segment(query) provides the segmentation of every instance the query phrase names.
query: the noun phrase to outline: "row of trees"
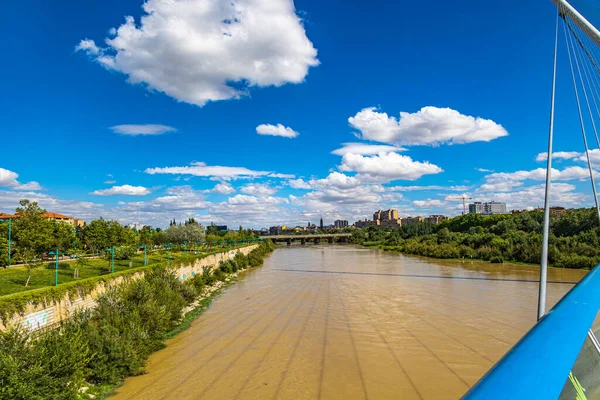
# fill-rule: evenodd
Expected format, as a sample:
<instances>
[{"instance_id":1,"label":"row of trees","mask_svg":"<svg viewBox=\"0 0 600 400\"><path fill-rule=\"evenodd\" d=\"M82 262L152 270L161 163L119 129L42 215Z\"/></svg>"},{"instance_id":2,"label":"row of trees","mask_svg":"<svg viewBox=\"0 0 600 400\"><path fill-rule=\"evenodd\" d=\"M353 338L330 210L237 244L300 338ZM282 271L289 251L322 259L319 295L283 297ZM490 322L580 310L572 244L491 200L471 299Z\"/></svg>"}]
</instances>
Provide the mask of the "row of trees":
<instances>
[{"instance_id":1,"label":"row of trees","mask_svg":"<svg viewBox=\"0 0 600 400\"><path fill-rule=\"evenodd\" d=\"M155 247L169 243L175 244L228 241L246 239L254 237L253 231L241 228L237 231L220 232L213 224L206 229L192 218L178 224L173 220L167 230L146 226L138 231L121 225L118 221L101 219L93 220L84 227L79 229L65 223L42 217L45 211L35 202L21 200L20 205L16 210L20 217L12 219L10 247L9 242L9 224L0 222L0 266L5 266L17 262L28 264L41 261L43 254L59 249L60 253L84 253L103 254L108 248L129 247L135 251L141 246Z\"/></svg>"},{"instance_id":2,"label":"row of trees","mask_svg":"<svg viewBox=\"0 0 600 400\"><path fill-rule=\"evenodd\" d=\"M405 253L441 258L470 258L487 260L494 262L513 261L539 264L541 255L543 212L533 211L519 214L484 216L473 214L456 217L437 226L425 223L418 223L394 229L384 229L373 227L354 231L351 241L356 243L386 246ZM555 267L578 268L591 268L600 262L600 229L595 209L569 210L561 215L552 215L551 220L551 231L549 251L549 263Z\"/></svg>"}]
</instances>

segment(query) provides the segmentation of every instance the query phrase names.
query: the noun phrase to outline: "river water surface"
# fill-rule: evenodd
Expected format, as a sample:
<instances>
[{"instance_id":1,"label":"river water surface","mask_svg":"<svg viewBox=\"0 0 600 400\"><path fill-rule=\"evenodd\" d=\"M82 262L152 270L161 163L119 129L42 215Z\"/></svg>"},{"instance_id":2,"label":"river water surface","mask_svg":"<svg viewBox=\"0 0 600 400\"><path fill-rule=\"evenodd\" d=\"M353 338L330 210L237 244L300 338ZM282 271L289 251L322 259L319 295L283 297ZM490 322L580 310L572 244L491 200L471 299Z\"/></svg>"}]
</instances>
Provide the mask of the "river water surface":
<instances>
[{"instance_id":1,"label":"river water surface","mask_svg":"<svg viewBox=\"0 0 600 400\"><path fill-rule=\"evenodd\" d=\"M248 272L243 280L228 288L190 328L169 341L167 347L151 356L145 375L127 379L113 399L457 399L483 375L535 322L539 273L536 267L469 262L452 262L405 256L394 253L343 245L296 245L277 249L266 261L263 267ZM548 292L550 307L574 285L566 282L577 282L585 275L585 271L550 269Z\"/></svg>"}]
</instances>

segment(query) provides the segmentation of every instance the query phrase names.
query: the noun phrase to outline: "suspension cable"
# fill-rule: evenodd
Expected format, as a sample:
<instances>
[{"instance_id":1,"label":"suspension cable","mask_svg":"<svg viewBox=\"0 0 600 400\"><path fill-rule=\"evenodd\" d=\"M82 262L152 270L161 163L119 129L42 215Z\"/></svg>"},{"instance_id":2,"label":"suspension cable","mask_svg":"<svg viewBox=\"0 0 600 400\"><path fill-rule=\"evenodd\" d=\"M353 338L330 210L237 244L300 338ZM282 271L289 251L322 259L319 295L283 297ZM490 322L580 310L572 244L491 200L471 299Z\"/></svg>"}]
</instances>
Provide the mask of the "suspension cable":
<instances>
[{"instance_id":1,"label":"suspension cable","mask_svg":"<svg viewBox=\"0 0 600 400\"><path fill-rule=\"evenodd\" d=\"M567 50L569 58L569 62L576 99L579 117L585 149L588 166L596 208L598 216L600 222L600 207L598 203L598 200L591 163L585 130L585 126L578 92L571 54L572 40L568 34L565 25L564 23L565 38L567 43Z\"/></svg>"}]
</instances>

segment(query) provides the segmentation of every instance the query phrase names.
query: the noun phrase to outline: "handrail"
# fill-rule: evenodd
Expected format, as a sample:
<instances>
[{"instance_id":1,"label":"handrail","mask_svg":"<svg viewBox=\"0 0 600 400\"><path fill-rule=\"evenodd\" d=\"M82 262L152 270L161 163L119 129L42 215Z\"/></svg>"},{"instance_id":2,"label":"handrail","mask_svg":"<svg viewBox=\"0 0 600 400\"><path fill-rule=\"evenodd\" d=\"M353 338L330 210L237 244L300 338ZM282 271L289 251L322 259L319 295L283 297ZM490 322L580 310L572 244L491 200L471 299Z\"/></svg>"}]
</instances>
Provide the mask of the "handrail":
<instances>
[{"instance_id":1,"label":"handrail","mask_svg":"<svg viewBox=\"0 0 600 400\"><path fill-rule=\"evenodd\" d=\"M513 399L557 399L561 393L569 374L579 354L600 307L600 264L591 271L574 287L497 363L477 383L463 398L468 400Z\"/></svg>"}]
</instances>

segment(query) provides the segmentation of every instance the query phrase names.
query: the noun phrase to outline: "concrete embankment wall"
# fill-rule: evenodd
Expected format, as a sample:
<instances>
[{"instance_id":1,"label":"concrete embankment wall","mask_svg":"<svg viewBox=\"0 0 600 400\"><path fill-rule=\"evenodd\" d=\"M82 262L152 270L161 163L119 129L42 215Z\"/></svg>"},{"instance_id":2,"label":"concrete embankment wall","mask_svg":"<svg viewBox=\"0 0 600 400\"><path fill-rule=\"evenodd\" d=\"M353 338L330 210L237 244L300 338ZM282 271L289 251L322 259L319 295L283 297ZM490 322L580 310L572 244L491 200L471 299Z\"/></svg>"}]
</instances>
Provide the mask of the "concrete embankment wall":
<instances>
[{"instance_id":1,"label":"concrete embankment wall","mask_svg":"<svg viewBox=\"0 0 600 400\"><path fill-rule=\"evenodd\" d=\"M28 304L24 314L14 317L7 325L21 324L25 329L34 330L49 328L68 317L75 311L87 309L94 307L96 298L107 290L108 286L121 284L125 281L132 279L137 279L143 276L144 272L143 270L132 275L115 277L108 284L104 283L99 283L88 295L74 299L66 297L59 301L51 305L33 304ZM238 251L246 255L259 246L257 245L251 245L249 246L220 253L213 254L201 259L195 260L193 264L181 266L175 269L179 279L184 280L191 278L196 274L201 274L204 267L210 267L212 272L218 266L221 261L233 258ZM0 330L6 328L0 320Z\"/></svg>"}]
</instances>

